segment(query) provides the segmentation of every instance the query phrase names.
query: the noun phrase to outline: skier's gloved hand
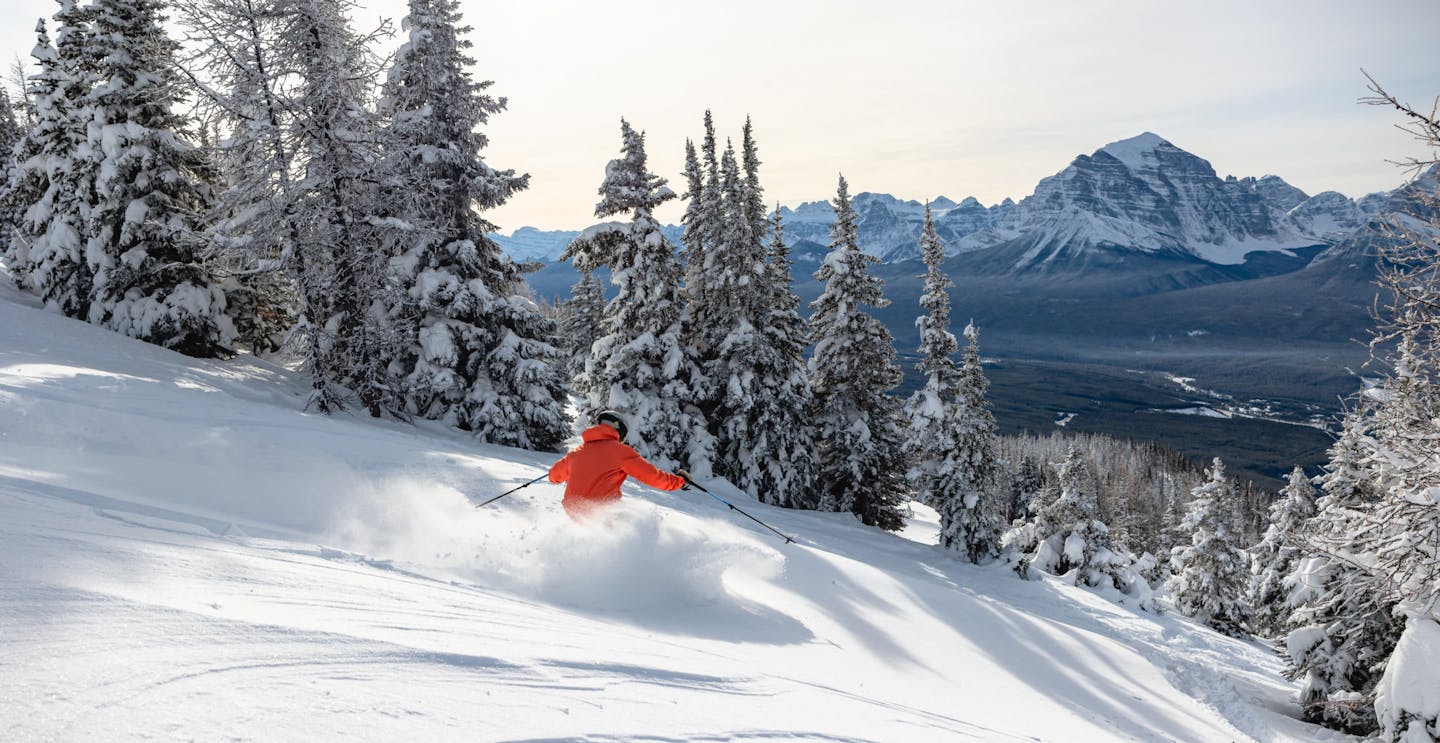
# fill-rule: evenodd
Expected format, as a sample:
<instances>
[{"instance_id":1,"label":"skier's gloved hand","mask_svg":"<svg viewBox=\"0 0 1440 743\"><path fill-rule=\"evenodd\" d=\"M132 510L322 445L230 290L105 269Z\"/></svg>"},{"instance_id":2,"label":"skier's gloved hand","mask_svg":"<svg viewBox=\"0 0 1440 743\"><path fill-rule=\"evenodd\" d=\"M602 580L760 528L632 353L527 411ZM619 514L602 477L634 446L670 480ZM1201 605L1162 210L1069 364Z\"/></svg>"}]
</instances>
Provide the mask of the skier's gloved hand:
<instances>
[{"instance_id":1,"label":"skier's gloved hand","mask_svg":"<svg viewBox=\"0 0 1440 743\"><path fill-rule=\"evenodd\" d=\"M688 489L690 483L694 482L693 481L690 474L687 470L683 469L676 470L677 475L681 477L685 480L687 484L681 489Z\"/></svg>"}]
</instances>

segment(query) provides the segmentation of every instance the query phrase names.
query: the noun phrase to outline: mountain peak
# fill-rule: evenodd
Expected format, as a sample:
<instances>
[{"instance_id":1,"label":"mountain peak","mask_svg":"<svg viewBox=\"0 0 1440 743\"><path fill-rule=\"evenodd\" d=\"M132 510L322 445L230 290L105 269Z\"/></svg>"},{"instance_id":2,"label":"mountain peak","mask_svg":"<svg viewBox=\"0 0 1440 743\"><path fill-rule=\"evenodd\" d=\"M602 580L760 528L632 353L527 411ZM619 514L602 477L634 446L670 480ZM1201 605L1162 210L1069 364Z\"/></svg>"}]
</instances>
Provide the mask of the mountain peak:
<instances>
[{"instance_id":1,"label":"mountain peak","mask_svg":"<svg viewBox=\"0 0 1440 743\"><path fill-rule=\"evenodd\" d=\"M1100 151L1111 155L1133 170L1141 166L1146 155L1152 152L1160 146L1174 146L1166 140L1151 132L1145 132L1139 135L1107 144Z\"/></svg>"}]
</instances>

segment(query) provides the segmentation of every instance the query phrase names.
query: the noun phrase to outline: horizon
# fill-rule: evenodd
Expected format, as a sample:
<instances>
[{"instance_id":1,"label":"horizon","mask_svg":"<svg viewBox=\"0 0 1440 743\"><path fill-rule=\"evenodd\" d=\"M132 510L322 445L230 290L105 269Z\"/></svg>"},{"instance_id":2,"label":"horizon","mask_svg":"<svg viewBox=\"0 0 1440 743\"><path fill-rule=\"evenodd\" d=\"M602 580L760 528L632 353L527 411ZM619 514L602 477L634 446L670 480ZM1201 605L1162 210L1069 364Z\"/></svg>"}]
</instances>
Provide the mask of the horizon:
<instances>
[{"instance_id":1,"label":"horizon","mask_svg":"<svg viewBox=\"0 0 1440 743\"><path fill-rule=\"evenodd\" d=\"M1440 25L1440 4L1406 0L1318 8L1291 0L1254 7L1234 0L1197 7L1161 7L1113 1L1080 7L1049 1L1026 7L926 0L901 9L801 0L777 6L742 0L718 16L651 0L611 3L485 4L461 2L476 63L471 73L510 105L482 129L491 142L483 154L491 166L531 174L531 186L485 216L507 235L524 226L545 230L581 229L594 223L595 193L607 162L618 155L620 117L646 133L651 168L678 192L685 139L700 140L704 111L713 111L720 146L738 135L747 114L753 118L766 203L788 206L833 198L837 174L844 173L855 193L884 193L905 200L976 198L985 205L1026 198L1039 180L1109 143L1150 131L1210 163L1220 177L1277 175L1309 194L1335 190L1352 198L1401 186L1408 175L1392 163L1416 154L1417 146L1394 111L1356 103L1369 94L1362 68L1401 99L1425 105L1440 94L1440 48L1429 42L1429 30ZM52 2L25 0L1 11L0 53L28 58L35 17L50 17ZM351 19L361 29L383 15L398 28L406 6L399 0L367 0ZM684 204L679 198L656 211L663 223L678 223ZM398 33L378 51L387 55L402 43Z\"/></svg>"}]
</instances>

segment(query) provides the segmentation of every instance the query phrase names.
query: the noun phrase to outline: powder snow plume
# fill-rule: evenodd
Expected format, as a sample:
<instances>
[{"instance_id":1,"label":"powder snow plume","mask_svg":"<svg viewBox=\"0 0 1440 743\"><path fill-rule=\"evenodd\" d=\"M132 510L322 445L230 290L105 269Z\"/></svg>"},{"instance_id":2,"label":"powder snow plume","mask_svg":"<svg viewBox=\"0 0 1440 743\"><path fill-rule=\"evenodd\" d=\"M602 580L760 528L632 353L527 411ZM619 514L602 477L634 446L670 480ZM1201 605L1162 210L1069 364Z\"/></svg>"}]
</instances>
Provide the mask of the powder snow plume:
<instances>
[{"instance_id":1,"label":"powder snow plume","mask_svg":"<svg viewBox=\"0 0 1440 743\"><path fill-rule=\"evenodd\" d=\"M418 478L398 477L379 482L354 494L328 538L340 547L424 573L490 587L565 606L605 610L641 610L665 607L710 605L729 600L723 577L732 571L759 578L777 575L784 561L780 553L726 523L664 509L635 497L624 499L590 523L576 524L559 507L558 496L520 504L520 508L492 507L478 509L456 488Z\"/></svg>"}]
</instances>

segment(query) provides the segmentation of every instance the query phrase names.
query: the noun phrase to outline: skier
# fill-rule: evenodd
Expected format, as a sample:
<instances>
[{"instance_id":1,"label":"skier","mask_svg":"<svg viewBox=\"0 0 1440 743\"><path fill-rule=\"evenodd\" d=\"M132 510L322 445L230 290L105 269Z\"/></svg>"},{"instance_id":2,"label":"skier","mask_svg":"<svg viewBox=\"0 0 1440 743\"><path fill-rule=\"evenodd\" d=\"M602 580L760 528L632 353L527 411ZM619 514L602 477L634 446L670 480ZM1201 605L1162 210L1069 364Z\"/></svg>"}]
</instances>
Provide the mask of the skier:
<instances>
[{"instance_id":1,"label":"skier","mask_svg":"<svg viewBox=\"0 0 1440 743\"><path fill-rule=\"evenodd\" d=\"M628 427L622 415L608 409L595 416L595 425L582 432L582 445L570 452L551 467L548 479L553 483L567 483L562 503L568 515L577 522L585 520L605 505L621 499L620 488L627 476L661 490L671 491L684 488L690 479L689 473L682 469L673 474L661 471L624 443Z\"/></svg>"}]
</instances>

